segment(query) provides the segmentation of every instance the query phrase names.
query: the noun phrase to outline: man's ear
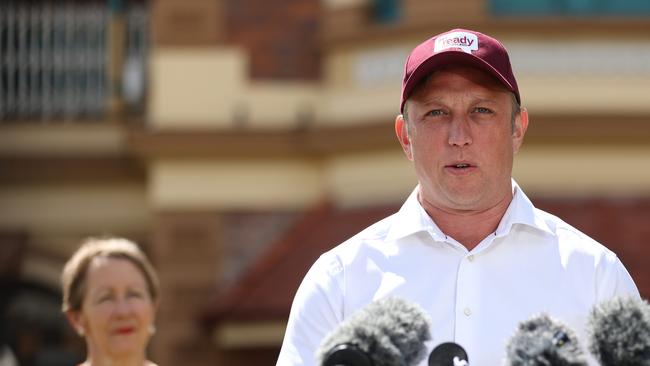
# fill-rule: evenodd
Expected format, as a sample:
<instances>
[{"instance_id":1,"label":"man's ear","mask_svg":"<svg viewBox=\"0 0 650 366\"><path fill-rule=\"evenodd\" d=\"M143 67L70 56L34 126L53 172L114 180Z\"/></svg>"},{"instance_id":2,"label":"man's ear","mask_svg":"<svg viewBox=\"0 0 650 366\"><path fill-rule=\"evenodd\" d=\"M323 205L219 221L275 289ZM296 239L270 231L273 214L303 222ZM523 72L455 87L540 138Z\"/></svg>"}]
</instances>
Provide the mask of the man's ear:
<instances>
[{"instance_id":1,"label":"man's ear","mask_svg":"<svg viewBox=\"0 0 650 366\"><path fill-rule=\"evenodd\" d=\"M519 113L515 117L515 121L514 128L512 133L513 143L513 152L517 153L522 145L527 128L528 127L529 117L526 107L521 107Z\"/></svg>"},{"instance_id":2,"label":"man's ear","mask_svg":"<svg viewBox=\"0 0 650 366\"><path fill-rule=\"evenodd\" d=\"M71 326L79 336L84 336L86 331L85 327L85 323L82 317L81 312L77 311L68 310L65 314L68 321Z\"/></svg>"},{"instance_id":3,"label":"man's ear","mask_svg":"<svg viewBox=\"0 0 650 366\"><path fill-rule=\"evenodd\" d=\"M395 131L398 139L407 158L411 161L413 160L413 156L412 151L410 138L408 132L408 123L404 120L403 115L399 114L396 118L395 123Z\"/></svg>"}]
</instances>

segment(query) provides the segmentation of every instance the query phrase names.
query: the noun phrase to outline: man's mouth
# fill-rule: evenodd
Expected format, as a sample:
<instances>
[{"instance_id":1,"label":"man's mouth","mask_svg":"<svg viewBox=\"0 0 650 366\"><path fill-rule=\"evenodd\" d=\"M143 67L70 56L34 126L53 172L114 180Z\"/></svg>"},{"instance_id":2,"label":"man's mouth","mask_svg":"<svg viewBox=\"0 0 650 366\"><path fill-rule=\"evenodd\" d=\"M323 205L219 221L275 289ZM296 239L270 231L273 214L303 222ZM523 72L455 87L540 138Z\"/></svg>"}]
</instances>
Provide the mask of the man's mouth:
<instances>
[{"instance_id":1,"label":"man's mouth","mask_svg":"<svg viewBox=\"0 0 650 366\"><path fill-rule=\"evenodd\" d=\"M471 173L476 172L477 166L469 162L457 162L450 164L446 165L445 168L449 174L460 175L464 176Z\"/></svg>"},{"instance_id":2,"label":"man's mouth","mask_svg":"<svg viewBox=\"0 0 650 366\"><path fill-rule=\"evenodd\" d=\"M467 168L474 167L472 164L463 162L461 163L456 163L447 165L446 167L451 168L463 169Z\"/></svg>"}]
</instances>

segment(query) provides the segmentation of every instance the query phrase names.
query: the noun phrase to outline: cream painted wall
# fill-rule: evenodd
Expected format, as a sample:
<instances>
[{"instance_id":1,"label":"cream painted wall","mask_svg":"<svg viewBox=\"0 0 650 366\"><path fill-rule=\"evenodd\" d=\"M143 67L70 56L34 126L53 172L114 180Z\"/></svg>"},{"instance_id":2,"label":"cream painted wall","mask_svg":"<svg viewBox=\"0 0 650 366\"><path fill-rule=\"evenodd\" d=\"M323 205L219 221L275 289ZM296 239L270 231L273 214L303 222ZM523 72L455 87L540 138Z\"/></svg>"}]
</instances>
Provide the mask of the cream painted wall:
<instances>
[{"instance_id":1,"label":"cream painted wall","mask_svg":"<svg viewBox=\"0 0 650 366\"><path fill-rule=\"evenodd\" d=\"M243 93L244 83L246 78L247 60L243 52L234 48L206 48L188 49L157 48L153 51L151 57L151 89L148 116L152 127L167 128L206 127L213 128L228 127L232 125L235 104Z\"/></svg>"},{"instance_id":2,"label":"cream painted wall","mask_svg":"<svg viewBox=\"0 0 650 366\"><path fill-rule=\"evenodd\" d=\"M600 112L629 114L640 113L650 113L650 75L638 77L616 77L590 76L570 78L566 77L540 76L525 76L518 79L523 104L531 111L533 119L535 112L582 113L595 114Z\"/></svg>"},{"instance_id":3,"label":"cream painted wall","mask_svg":"<svg viewBox=\"0 0 650 366\"><path fill-rule=\"evenodd\" d=\"M650 146L642 147L627 147L623 146L613 147L560 147L553 148L533 147L529 148L525 146L516 157L513 175L520 185L530 194L561 196L650 196Z\"/></svg>"},{"instance_id":4,"label":"cream painted wall","mask_svg":"<svg viewBox=\"0 0 650 366\"><path fill-rule=\"evenodd\" d=\"M301 114L314 115L320 92L320 86L312 82L287 82L283 83L263 82L250 82L247 73L248 57L241 51L234 48L210 49L161 49L154 52L151 71L152 87L149 114L150 124L156 128L172 129L193 128L222 129L237 127L276 129L296 127Z\"/></svg>"},{"instance_id":5,"label":"cream painted wall","mask_svg":"<svg viewBox=\"0 0 650 366\"><path fill-rule=\"evenodd\" d=\"M240 105L248 109L248 119L245 123L246 127L269 129L291 129L302 123L309 123L316 118L317 108L320 102L321 94L321 87L315 83L299 82L276 83L270 82L255 82L247 85L244 93L241 97Z\"/></svg>"},{"instance_id":6,"label":"cream painted wall","mask_svg":"<svg viewBox=\"0 0 650 366\"><path fill-rule=\"evenodd\" d=\"M296 209L308 207L319 201L323 196L324 179L318 163L298 158L289 160L260 158L259 160L226 161L212 160L199 161L193 160L166 160L156 161L151 164L149 173L150 181L149 199L153 208L158 210L173 209L215 209L219 210L238 209Z\"/></svg>"},{"instance_id":7,"label":"cream painted wall","mask_svg":"<svg viewBox=\"0 0 650 366\"><path fill-rule=\"evenodd\" d=\"M398 88L392 87L380 87L369 89L364 89L354 87L342 90L328 90L324 94L318 110L318 125L325 126L349 126L352 122L356 125L382 123L392 125L399 111L400 92Z\"/></svg>"},{"instance_id":8,"label":"cream painted wall","mask_svg":"<svg viewBox=\"0 0 650 366\"><path fill-rule=\"evenodd\" d=\"M277 160L265 159L237 161L216 161L176 160L157 161L150 166L150 202L157 209L303 209L311 207L325 197L343 206L352 206L398 202L405 198L417 182L409 162L396 146L395 150L361 154L337 156L323 162L297 159Z\"/></svg>"},{"instance_id":9,"label":"cream painted wall","mask_svg":"<svg viewBox=\"0 0 650 366\"><path fill-rule=\"evenodd\" d=\"M327 185L328 193L333 201L342 206L357 206L398 203L404 201L417 184L417 178L411 163L403 154L396 141L394 150L371 153L337 156L328 161L326 165Z\"/></svg>"},{"instance_id":10,"label":"cream painted wall","mask_svg":"<svg viewBox=\"0 0 650 366\"><path fill-rule=\"evenodd\" d=\"M118 231L138 231L148 227L150 218L144 186L125 184L110 184L110 185L46 186L4 187L0 189L0 226L6 228L27 229L33 232L63 233L68 232L86 232L90 234L107 234Z\"/></svg>"},{"instance_id":11,"label":"cream painted wall","mask_svg":"<svg viewBox=\"0 0 650 366\"><path fill-rule=\"evenodd\" d=\"M327 89L345 89L356 86L363 82L370 84L400 87L404 63L413 46L423 40L415 38L406 38L398 42L385 42L378 40L362 45L357 45L353 47L345 46L333 48L324 55L323 63L324 77L323 81ZM368 74L377 76L372 80L362 78ZM370 67L375 70L363 70Z\"/></svg>"}]
</instances>

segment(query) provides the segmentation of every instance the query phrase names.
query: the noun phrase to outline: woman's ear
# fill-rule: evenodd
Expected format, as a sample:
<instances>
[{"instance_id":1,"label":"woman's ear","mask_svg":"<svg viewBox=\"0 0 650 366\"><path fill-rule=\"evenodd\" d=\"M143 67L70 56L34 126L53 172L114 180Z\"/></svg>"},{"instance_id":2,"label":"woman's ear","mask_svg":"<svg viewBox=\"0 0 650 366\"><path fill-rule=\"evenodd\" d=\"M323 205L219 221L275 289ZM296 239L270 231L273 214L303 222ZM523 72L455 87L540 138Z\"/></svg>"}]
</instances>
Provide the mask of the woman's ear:
<instances>
[{"instance_id":1,"label":"woman's ear","mask_svg":"<svg viewBox=\"0 0 650 366\"><path fill-rule=\"evenodd\" d=\"M408 132L408 122L404 120L403 114L402 116L401 114L396 117L395 124L395 131L398 139L407 158L412 161L413 157L410 138Z\"/></svg>"},{"instance_id":2,"label":"woman's ear","mask_svg":"<svg viewBox=\"0 0 650 366\"><path fill-rule=\"evenodd\" d=\"M86 331L85 326L85 322L84 322L80 312L76 311L68 310L65 314L68 321L71 326L79 336L84 336Z\"/></svg>"},{"instance_id":3,"label":"woman's ear","mask_svg":"<svg viewBox=\"0 0 650 366\"><path fill-rule=\"evenodd\" d=\"M157 317L157 313L159 309L159 304L160 300L158 299L152 302L153 308L153 317L154 323Z\"/></svg>"}]
</instances>

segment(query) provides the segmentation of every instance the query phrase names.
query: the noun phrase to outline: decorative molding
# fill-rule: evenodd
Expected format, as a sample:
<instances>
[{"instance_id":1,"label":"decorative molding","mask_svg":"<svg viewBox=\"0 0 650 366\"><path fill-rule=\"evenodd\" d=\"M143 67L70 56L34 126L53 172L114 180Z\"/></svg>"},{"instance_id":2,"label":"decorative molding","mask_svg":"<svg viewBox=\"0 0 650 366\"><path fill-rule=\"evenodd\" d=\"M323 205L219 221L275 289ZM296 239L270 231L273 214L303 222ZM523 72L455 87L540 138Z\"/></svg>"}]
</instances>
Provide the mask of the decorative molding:
<instances>
[{"instance_id":1,"label":"decorative molding","mask_svg":"<svg viewBox=\"0 0 650 366\"><path fill-rule=\"evenodd\" d=\"M409 1L402 18L396 22L384 24L373 21L369 15L369 5L364 4L328 10L323 17L323 27L321 39L325 48L342 47L369 42L385 42L411 36L421 38L450 29L456 28L461 24L466 28L475 29L502 37L508 35L518 38L533 39L595 39L602 37L614 40L622 36L634 39L648 39L648 20L640 17L544 17L498 16L488 13L484 1L466 0L460 5L450 6L443 2L419 1ZM440 11L445 11L447 16L439 16Z\"/></svg>"},{"instance_id":2,"label":"decorative molding","mask_svg":"<svg viewBox=\"0 0 650 366\"><path fill-rule=\"evenodd\" d=\"M133 154L144 159L163 158L199 158L203 157L244 158L308 157L321 158L337 154L368 152L375 150L400 149L394 134L392 122L373 121L353 126L339 127L318 127L300 130L269 131L253 130L199 131L149 131L135 128L128 136L128 143ZM537 115L533 114L529 125L525 144L544 145L628 145L650 146L650 115L600 115L596 116L560 114Z\"/></svg>"},{"instance_id":3,"label":"decorative molding","mask_svg":"<svg viewBox=\"0 0 650 366\"><path fill-rule=\"evenodd\" d=\"M152 2L151 8L153 31L153 42L156 47L183 46L212 46L218 44L225 44L227 36L226 24L227 14L224 0L194 0L190 1L174 0L158 0Z\"/></svg>"},{"instance_id":4,"label":"decorative molding","mask_svg":"<svg viewBox=\"0 0 650 366\"><path fill-rule=\"evenodd\" d=\"M245 158L310 157L320 157L337 152L347 152L366 151L379 148L397 147L392 125L374 125L339 128L320 128L282 131L272 130L176 131L132 131L128 138L129 144L136 155L147 158L178 158L201 157Z\"/></svg>"},{"instance_id":5,"label":"decorative molding","mask_svg":"<svg viewBox=\"0 0 650 366\"><path fill-rule=\"evenodd\" d=\"M83 183L132 182L145 182L145 168L133 158L129 157L84 157L79 154L78 156L56 157L41 155L26 157L0 157L0 186L7 185L46 185L50 184Z\"/></svg>"},{"instance_id":6,"label":"decorative molding","mask_svg":"<svg viewBox=\"0 0 650 366\"><path fill-rule=\"evenodd\" d=\"M212 338L215 344L224 349L235 349L269 347L280 347L286 328L286 323L278 321L268 321L266 322L236 323L220 325L213 330Z\"/></svg>"}]
</instances>

